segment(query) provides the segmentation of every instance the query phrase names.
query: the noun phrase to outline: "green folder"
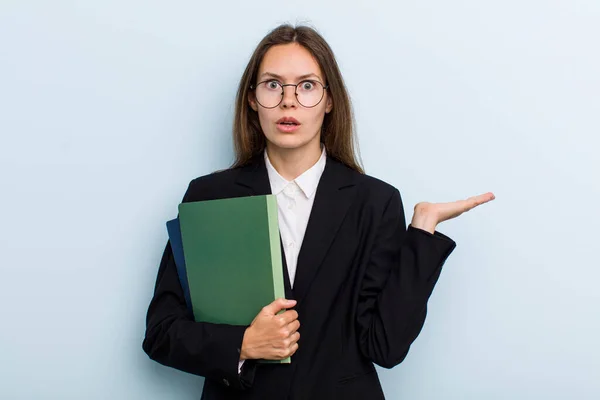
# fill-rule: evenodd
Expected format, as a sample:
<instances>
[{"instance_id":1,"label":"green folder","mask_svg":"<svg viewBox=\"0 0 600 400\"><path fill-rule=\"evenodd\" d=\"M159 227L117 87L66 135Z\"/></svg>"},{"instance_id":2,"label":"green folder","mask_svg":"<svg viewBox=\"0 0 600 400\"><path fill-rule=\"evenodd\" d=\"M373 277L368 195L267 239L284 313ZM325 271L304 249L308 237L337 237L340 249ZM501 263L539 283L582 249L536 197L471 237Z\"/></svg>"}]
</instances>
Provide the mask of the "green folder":
<instances>
[{"instance_id":1,"label":"green folder","mask_svg":"<svg viewBox=\"0 0 600 400\"><path fill-rule=\"evenodd\" d=\"M285 297L279 232L277 203L275 195L261 195L244 197L181 203L179 207L180 228L193 313L196 321L236 325L249 325L262 308L278 298ZM276 361L259 360L263 362L290 363L290 358Z\"/></svg>"}]
</instances>

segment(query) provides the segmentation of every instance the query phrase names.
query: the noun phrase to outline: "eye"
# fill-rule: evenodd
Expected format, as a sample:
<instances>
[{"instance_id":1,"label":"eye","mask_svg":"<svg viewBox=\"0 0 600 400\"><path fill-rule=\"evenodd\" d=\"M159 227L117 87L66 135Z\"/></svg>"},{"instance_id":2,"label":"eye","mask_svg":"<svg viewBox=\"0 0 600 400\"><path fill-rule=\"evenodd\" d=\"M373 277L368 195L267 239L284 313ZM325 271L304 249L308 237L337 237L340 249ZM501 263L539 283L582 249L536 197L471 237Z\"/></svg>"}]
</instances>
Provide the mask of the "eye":
<instances>
[{"instance_id":1,"label":"eye","mask_svg":"<svg viewBox=\"0 0 600 400\"><path fill-rule=\"evenodd\" d=\"M300 85L302 91L309 91L314 89L316 85L314 81L306 80L307 81L302 81Z\"/></svg>"},{"instance_id":2,"label":"eye","mask_svg":"<svg viewBox=\"0 0 600 400\"><path fill-rule=\"evenodd\" d=\"M270 80L265 83L265 85L268 89L272 89L274 90L278 88L280 84L279 83L278 81L274 80Z\"/></svg>"}]
</instances>

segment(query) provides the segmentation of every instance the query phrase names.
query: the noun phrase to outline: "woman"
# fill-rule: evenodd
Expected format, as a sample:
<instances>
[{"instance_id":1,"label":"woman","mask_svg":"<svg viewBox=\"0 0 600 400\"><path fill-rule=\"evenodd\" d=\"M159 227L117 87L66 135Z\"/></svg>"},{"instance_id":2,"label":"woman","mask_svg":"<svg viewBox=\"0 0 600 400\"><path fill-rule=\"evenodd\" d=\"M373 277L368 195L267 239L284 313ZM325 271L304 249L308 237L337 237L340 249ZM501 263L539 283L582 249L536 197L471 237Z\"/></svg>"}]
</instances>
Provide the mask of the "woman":
<instances>
[{"instance_id":1,"label":"woman","mask_svg":"<svg viewBox=\"0 0 600 400\"><path fill-rule=\"evenodd\" d=\"M287 300L278 299L261 310L249 327L194 322L187 310L170 247L167 243L159 269L154 296L149 307L143 349L151 358L165 365L206 377L202 399L384 399L383 393L373 363L389 369L401 362L423 326L428 300L446 259L456 246L452 240L435 230L436 225L495 198L492 193L444 204L418 203L408 230L399 191L391 185L364 174L355 156L353 119L349 97L332 51L323 38L311 28L283 25L272 31L259 43L242 77L237 96L233 133L237 160L230 169L197 178L191 182L184 197L183 202L266 194L277 195ZM257 364L256 359L281 359L292 356L291 364Z\"/></svg>"}]
</instances>

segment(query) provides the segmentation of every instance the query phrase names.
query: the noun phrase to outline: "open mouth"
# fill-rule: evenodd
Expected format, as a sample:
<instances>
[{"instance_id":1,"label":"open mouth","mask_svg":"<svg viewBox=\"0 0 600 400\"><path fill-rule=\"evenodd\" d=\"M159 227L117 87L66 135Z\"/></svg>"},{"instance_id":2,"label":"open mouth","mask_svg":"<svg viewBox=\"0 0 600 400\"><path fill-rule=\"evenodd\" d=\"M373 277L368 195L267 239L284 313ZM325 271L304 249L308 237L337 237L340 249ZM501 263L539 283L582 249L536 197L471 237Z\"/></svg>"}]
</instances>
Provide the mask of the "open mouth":
<instances>
[{"instance_id":1,"label":"open mouth","mask_svg":"<svg viewBox=\"0 0 600 400\"><path fill-rule=\"evenodd\" d=\"M286 125L286 126L293 125L300 125L299 121L294 118L295 117L289 116L285 116L277 120L277 124Z\"/></svg>"},{"instance_id":2,"label":"open mouth","mask_svg":"<svg viewBox=\"0 0 600 400\"><path fill-rule=\"evenodd\" d=\"M286 116L279 119L276 124L279 131L287 133L292 132L298 129L300 125L299 121L294 118L290 116Z\"/></svg>"},{"instance_id":3,"label":"open mouth","mask_svg":"<svg viewBox=\"0 0 600 400\"><path fill-rule=\"evenodd\" d=\"M280 132L288 133L293 132L297 130L301 124L296 120L295 119L290 117L285 117L287 118L282 118L278 121L277 122L277 127Z\"/></svg>"}]
</instances>

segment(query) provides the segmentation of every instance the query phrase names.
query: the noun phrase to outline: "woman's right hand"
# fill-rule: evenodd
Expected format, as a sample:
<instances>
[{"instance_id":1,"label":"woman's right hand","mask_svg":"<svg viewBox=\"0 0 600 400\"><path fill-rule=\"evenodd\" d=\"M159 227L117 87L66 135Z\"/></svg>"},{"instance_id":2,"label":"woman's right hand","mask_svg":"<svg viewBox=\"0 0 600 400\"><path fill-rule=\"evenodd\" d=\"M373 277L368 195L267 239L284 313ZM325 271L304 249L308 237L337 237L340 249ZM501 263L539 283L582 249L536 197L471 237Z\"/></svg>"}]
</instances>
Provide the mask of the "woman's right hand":
<instances>
[{"instance_id":1,"label":"woman's right hand","mask_svg":"<svg viewBox=\"0 0 600 400\"><path fill-rule=\"evenodd\" d=\"M294 306L297 301L280 298L270 304L264 307L254 319L251 324L246 330L243 339L240 360L251 359L256 359L279 360L289 357L295 353L298 348L298 342L300 335L298 331L300 324L298 320L298 313L294 310L288 310L280 314L278 312Z\"/></svg>"}]
</instances>

